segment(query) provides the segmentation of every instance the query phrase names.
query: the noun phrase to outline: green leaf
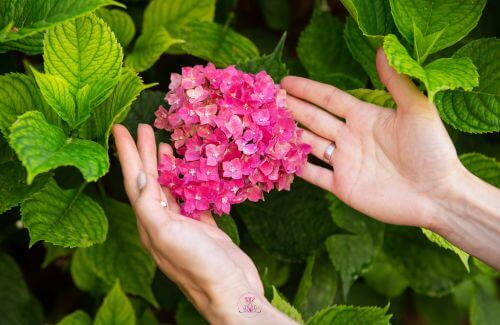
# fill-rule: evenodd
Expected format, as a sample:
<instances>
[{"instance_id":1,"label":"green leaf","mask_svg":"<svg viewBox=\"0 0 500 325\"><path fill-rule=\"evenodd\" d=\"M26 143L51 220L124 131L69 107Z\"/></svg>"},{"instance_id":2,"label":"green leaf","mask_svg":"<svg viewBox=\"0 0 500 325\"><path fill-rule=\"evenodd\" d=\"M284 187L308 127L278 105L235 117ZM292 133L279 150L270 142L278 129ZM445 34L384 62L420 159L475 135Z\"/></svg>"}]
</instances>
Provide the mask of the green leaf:
<instances>
[{"instance_id":1,"label":"green leaf","mask_svg":"<svg viewBox=\"0 0 500 325\"><path fill-rule=\"evenodd\" d=\"M70 270L73 281L78 288L83 291L98 295L106 293L107 291L111 289L111 285L106 283L97 275L89 261L84 254L84 249L77 249L71 260Z\"/></svg>"},{"instance_id":2,"label":"green leaf","mask_svg":"<svg viewBox=\"0 0 500 325\"><path fill-rule=\"evenodd\" d=\"M0 324L18 325L43 324L43 315L39 304L35 298L29 292L20 269L13 259L4 253L0 253Z\"/></svg>"},{"instance_id":3,"label":"green leaf","mask_svg":"<svg viewBox=\"0 0 500 325\"><path fill-rule=\"evenodd\" d=\"M318 7L314 11L311 21L301 34L299 40L297 48L297 53L300 60L311 78L321 82L332 84L342 89L361 88L365 86L366 80L366 76L362 67L352 57L348 49L343 36L343 31L344 27L338 18Z\"/></svg>"},{"instance_id":4,"label":"green leaf","mask_svg":"<svg viewBox=\"0 0 500 325\"><path fill-rule=\"evenodd\" d=\"M289 26L290 21L291 7L288 0L259 0L258 4L263 14L265 20L267 24L271 29L278 30L287 30Z\"/></svg>"},{"instance_id":5,"label":"green leaf","mask_svg":"<svg viewBox=\"0 0 500 325\"><path fill-rule=\"evenodd\" d=\"M320 247L325 239L334 232L335 227L328 213L328 204L324 197L324 191L297 178L292 185L290 192L271 191L265 198L265 202L253 203L245 203L237 206L237 212L241 217L254 241L267 252L283 260L289 261L306 260L312 251Z\"/></svg>"},{"instance_id":6,"label":"green leaf","mask_svg":"<svg viewBox=\"0 0 500 325\"><path fill-rule=\"evenodd\" d=\"M463 165L472 173L478 177L498 188L500 188L500 163L494 159L478 153L467 153L463 154L459 157Z\"/></svg>"},{"instance_id":7,"label":"green leaf","mask_svg":"<svg viewBox=\"0 0 500 325\"><path fill-rule=\"evenodd\" d=\"M389 0L340 0L357 23L364 35L377 36L383 36L395 32L395 27L390 8Z\"/></svg>"},{"instance_id":8,"label":"green leaf","mask_svg":"<svg viewBox=\"0 0 500 325\"><path fill-rule=\"evenodd\" d=\"M458 256L464 265L468 272L469 271L470 271L468 260L469 260L469 254L468 254L452 244L444 238L437 234L429 230L422 228L422 230L425 236L432 242L445 249L451 250L453 252L458 255Z\"/></svg>"},{"instance_id":9,"label":"green leaf","mask_svg":"<svg viewBox=\"0 0 500 325\"><path fill-rule=\"evenodd\" d=\"M375 63L376 53L377 47L365 36L352 18L348 17L346 23L344 30L344 36L346 44L351 54L355 60L359 62L366 72L375 88L383 89L384 87L379 78Z\"/></svg>"},{"instance_id":10,"label":"green leaf","mask_svg":"<svg viewBox=\"0 0 500 325\"><path fill-rule=\"evenodd\" d=\"M202 22L205 21L212 21L215 13L215 0L171 0L167 1L163 0L153 0L148 5L144 13L143 26L143 33L147 34L151 33L161 27L165 28L169 33L175 37L183 37L182 28L187 24L194 21Z\"/></svg>"},{"instance_id":11,"label":"green leaf","mask_svg":"<svg viewBox=\"0 0 500 325\"><path fill-rule=\"evenodd\" d=\"M329 306L333 303L337 291L338 283L338 275L328 256L322 252L318 252L308 258L305 270L300 281L294 301L294 305L306 319L310 317L320 310Z\"/></svg>"},{"instance_id":12,"label":"green leaf","mask_svg":"<svg viewBox=\"0 0 500 325\"><path fill-rule=\"evenodd\" d=\"M41 240L61 246L66 247L87 247L97 243L101 243L105 240L108 228L107 219L101 207L89 197L82 193L83 186L78 189L62 190L53 179L42 190L23 202L21 209L23 223L28 230L30 235L30 246Z\"/></svg>"},{"instance_id":13,"label":"green leaf","mask_svg":"<svg viewBox=\"0 0 500 325\"><path fill-rule=\"evenodd\" d=\"M63 318L61 321L56 324L59 325L90 325L92 324L92 320L89 315L85 312L81 310L77 310Z\"/></svg>"},{"instance_id":14,"label":"green leaf","mask_svg":"<svg viewBox=\"0 0 500 325\"><path fill-rule=\"evenodd\" d=\"M398 272L406 279L413 290L420 294L437 297L445 295L449 293L461 282L469 275L455 254L450 251L438 247L427 239L419 229L391 226L386 226L384 242L384 252Z\"/></svg>"},{"instance_id":15,"label":"green leaf","mask_svg":"<svg viewBox=\"0 0 500 325\"><path fill-rule=\"evenodd\" d=\"M103 8L96 11L96 15L102 19L111 29L114 33L119 43L121 44L122 48L126 48L132 40L134 36L136 31L134 22L128 13L125 11L117 9L107 9Z\"/></svg>"},{"instance_id":16,"label":"green leaf","mask_svg":"<svg viewBox=\"0 0 500 325\"><path fill-rule=\"evenodd\" d=\"M103 303L99 309L95 318L94 325L135 325L136 321L134 310L129 300L122 290L118 281L117 281L113 288L104 299Z\"/></svg>"},{"instance_id":17,"label":"green leaf","mask_svg":"<svg viewBox=\"0 0 500 325\"><path fill-rule=\"evenodd\" d=\"M141 78L132 70L128 68L124 68L117 84L114 88L110 96L99 106L94 109L91 117L82 127L86 132L80 132L88 138L92 139L96 138L99 143L107 149L109 136L113 125L121 122L127 114L132 103L147 86L144 85Z\"/></svg>"},{"instance_id":18,"label":"green leaf","mask_svg":"<svg viewBox=\"0 0 500 325\"><path fill-rule=\"evenodd\" d=\"M370 271L364 274L364 279L367 284L378 293L389 299L391 299L400 296L408 286L408 283L404 277L398 272L384 253L380 252L377 256Z\"/></svg>"},{"instance_id":19,"label":"green leaf","mask_svg":"<svg viewBox=\"0 0 500 325\"><path fill-rule=\"evenodd\" d=\"M277 287L272 286L273 292L273 297L271 301L271 303L275 308L279 310L286 315L300 324L304 324L304 321L301 314L286 300L286 298L281 295L276 288Z\"/></svg>"},{"instance_id":20,"label":"green leaf","mask_svg":"<svg viewBox=\"0 0 500 325\"><path fill-rule=\"evenodd\" d=\"M476 291L472 299L469 312L471 325L482 325L495 324L500 318L500 300L495 296L488 293L480 286L476 286Z\"/></svg>"},{"instance_id":21,"label":"green leaf","mask_svg":"<svg viewBox=\"0 0 500 325\"><path fill-rule=\"evenodd\" d=\"M249 39L230 28L219 24L205 21L193 21L184 27L183 32L185 36L185 42L182 46L186 53L212 62L217 66L225 66L229 65L259 56L259 52L256 46Z\"/></svg>"},{"instance_id":22,"label":"green leaf","mask_svg":"<svg viewBox=\"0 0 500 325\"><path fill-rule=\"evenodd\" d=\"M422 66L409 55L405 47L399 41L395 35L390 34L384 38L384 50L387 56L389 64L399 73L403 73L416 78L423 82L427 90L427 95L432 102L435 94L440 91L444 90L460 88L467 90L472 90L479 83L478 79L479 75L472 61L468 58L444 58L438 59L424 66Z\"/></svg>"},{"instance_id":23,"label":"green leaf","mask_svg":"<svg viewBox=\"0 0 500 325\"><path fill-rule=\"evenodd\" d=\"M438 93L436 97L436 104L441 116L445 122L457 129L466 132L474 133L495 132L500 131L500 63L498 59L500 55L500 40L495 38L490 38L486 39L480 39L469 43L460 49L454 54L453 58L470 58L476 67L479 74L479 84L470 91L464 91L460 89Z\"/></svg>"},{"instance_id":24,"label":"green leaf","mask_svg":"<svg viewBox=\"0 0 500 325\"><path fill-rule=\"evenodd\" d=\"M355 89L347 91L352 95L366 102L374 104L380 106L390 108L395 108L395 103L390 93L383 90L361 89Z\"/></svg>"},{"instance_id":25,"label":"green leaf","mask_svg":"<svg viewBox=\"0 0 500 325\"><path fill-rule=\"evenodd\" d=\"M384 308L376 307L361 307L337 305L324 309L316 314L305 323L308 325L318 325L322 324L339 325L357 324L358 325L389 325L392 314L386 315L388 307Z\"/></svg>"},{"instance_id":26,"label":"green leaf","mask_svg":"<svg viewBox=\"0 0 500 325\"><path fill-rule=\"evenodd\" d=\"M147 90L142 92L141 93L138 99L133 103L123 123L128 129L135 139L136 137L138 123L153 124L155 119L154 111L156 111L160 105L165 105L165 93L162 91L155 91ZM162 130L155 130L155 137L157 141L161 141L162 137L166 138L164 142L168 142L170 138L167 133Z\"/></svg>"},{"instance_id":27,"label":"green leaf","mask_svg":"<svg viewBox=\"0 0 500 325\"><path fill-rule=\"evenodd\" d=\"M75 249L58 246L45 242L44 241L45 255L42 265L42 268L45 268L57 259L71 255L74 251L74 250Z\"/></svg>"},{"instance_id":28,"label":"green leaf","mask_svg":"<svg viewBox=\"0 0 500 325\"><path fill-rule=\"evenodd\" d=\"M37 55L43 53L43 46L44 32L38 32L38 33L25 37L21 39L4 42L2 43L0 40L0 53L11 51L17 51L22 52L28 55Z\"/></svg>"},{"instance_id":29,"label":"green leaf","mask_svg":"<svg viewBox=\"0 0 500 325\"><path fill-rule=\"evenodd\" d=\"M209 324L199 313L191 303L187 300L183 298L178 305L175 316L176 324L179 325L204 325ZM236 310L236 305L235 308Z\"/></svg>"},{"instance_id":30,"label":"green leaf","mask_svg":"<svg viewBox=\"0 0 500 325\"><path fill-rule=\"evenodd\" d=\"M137 324L140 325L160 325L160 324L155 315L153 311L149 308L142 314L142 315L140 319L138 320Z\"/></svg>"},{"instance_id":31,"label":"green leaf","mask_svg":"<svg viewBox=\"0 0 500 325\"><path fill-rule=\"evenodd\" d=\"M137 230L136 219L131 207L127 204L116 201L108 198L103 204L105 210L109 220L109 230L107 238L103 244L82 250L84 257L95 272L105 282L110 286L118 280L122 283L123 290L128 293L139 295L144 298L153 305L157 305L156 301L152 292L151 286L156 268L155 264L151 258L142 247Z\"/></svg>"},{"instance_id":32,"label":"green leaf","mask_svg":"<svg viewBox=\"0 0 500 325\"><path fill-rule=\"evenodd\" d=\"M38 110L43 113L46 119L52 124L59 126L61 125L61 121L58 116L43 98L33 79L27 75L15 73L0 76L0 131L6 136L10 133L9 129L12 124L16 121L17 117L30 110Z\"/></svg>"},{"instance_id":33,"label":"green leaf","mask_svg":"<svg viewBox=\"0 0 500 325\"><path fill-rule=\"evenodd\" d=\"M289 74L289 71L285 64L282 60L284 47L286 36L286 32L285 32L276 46L273 52L269 54L263 55L257 58L253 58L237 64L238 68L246 72L253 73L257 73L261 71L266 71L273 79L275 83L279 83L283 77Z\"/></svg>"},{"instance_id":34,"label":"green leaf","mask_svg":"<svg viewBox=\"0 0 500 325\"><path fill-rule=\"evenodd\" d=\"M0 196L3 200L0 200L0 214L19 204L41 189L45 185L49 178L49 175L43 175L36 178L34 182L29 186L26 182L26 171L20 162L16 160L17 161L9 161L0 164L0 170L2 171L0 174Z\"/></svg>"},{"instance_id":35,"label":"green leaf","mask_svg":"<svg viewBox=\"0 0 500 325\"><path fill-rule=\"evenodd\" d=\"M329 210L333 219L338 226L349 233L335 234L327 238L325 242L326 248L333 264L338 271L341 279L344 297L346 297L350 287L355 280L369 270L382 245L384 229L384 225L372 219L349 207L332 195L328 194L328 198L330 202Z\"/></svg>"},{"instance_id":36,"label":"green leaf","mask_svg":"<svg viewBox=\"0 0 500 325\"><path fill-rule=\"evenodd\" d=\"M184 40L173 38L165 28L160 27L146 34L141 34L135 43L132 51L126 58L125 64L137 71L141 72L147 70L152 67L162 54L166 52L172 45L182 43Z\"/></svg>"},{"instance_id":37,"label":"green leaf","mask_svg":"<svg viewBox=\"0 0 500 325\"><path fill-rule=\"evenodd\" d=\"M250 240L244 240L241 245L243 251L251 258L263 280L264 285L269 284L278 287L280 287L286 284L290 275L290 264L278 259L266 252L252 241Z\"/></svg>"},{"instance_id":38,"label":"green leaf","mask_svg":"<svg viewBox=\"0 0 500 325\"><path fill-rule=\"evenodd\" d=\"M409 43L414 43L414 26L425 27L421 32L423 37L435 35L440 35L434 42L433 46L428 50L428 54L433 53L450 46L454 44L466 36L477 24L487 0L465 0L460 1L452 0L422 0L418 1L410 0L390 0L392 15L399 31Z\"/></svg>"},{"instance_id":39,"label":"green leaf","mask_svg":"<svg viewBox=\"0 0 500 325\"><path fill-rule=\"evenodd\" d=\"M59 128L48 123L41 112L33 111L23 113L11 127L9 139L10 146L16 151L19 158L27 170L27 183L31 184L36 175L43 173L61 166L73 166L79 169L86 180L90 182L96 180L104 175L109 170L109 159L106 151L103 147L96 143L91 141L66 137L65 133Z\"/></svg>"},{"instance_id":40,"label":"green leaf","mask_svg":"<svg viewBox=\"0 0 500 325\"><path fill-rule=\"evenodd\" d=\"M64 79L67 83L68 89L78 106L75 114L75 122L69 124L74 128L86 120L90 115L91 109L104 101L109 95L113 87L118 81L120 75L123 57L122 49L115 36L103 20L93 14L59 25L47 32L44 41L44 67L47 74Z\"/></svg>"},{"instance_id":41,"label":"green leaf","mask_svg":"<svg viewBox=\"0 0 500 325\"><path fill-rule=\"evenodd\" d=\"M6 42L21 39L64 22L91 12L96 9L105 6L115 4L119 5L116 1L110 0L88 0L84 1L76 0L4 0L0 6L0 27L12 23L11 31L2 38L0 38L0 42Z\"/></svg>"},{"instance_id":42,"label":"green leaf","mask_svg":"<svg viewBox=\"0 0 500 325\"><path fill-rule=\"evenodd\" d=\"M74 96L70 93L69 84L66 80L58 76L40 73L35 68L30 68L44 98L51 107L56 111L59 116L71 126L76 125L76 106Z\"/></svg>"},{"instance_id":43,"label":"green leaf","mask_svg":"<svg viewBox=\"0 0 500 325\"><path fill-rule=\"evenodd\" d=\"M226 233L236 245L240 245L240 239L237 225L233 218L229 215L224 214L221 216L215 216L214 218L216 222L218 227Z\"/></svg>"}]
</instances>

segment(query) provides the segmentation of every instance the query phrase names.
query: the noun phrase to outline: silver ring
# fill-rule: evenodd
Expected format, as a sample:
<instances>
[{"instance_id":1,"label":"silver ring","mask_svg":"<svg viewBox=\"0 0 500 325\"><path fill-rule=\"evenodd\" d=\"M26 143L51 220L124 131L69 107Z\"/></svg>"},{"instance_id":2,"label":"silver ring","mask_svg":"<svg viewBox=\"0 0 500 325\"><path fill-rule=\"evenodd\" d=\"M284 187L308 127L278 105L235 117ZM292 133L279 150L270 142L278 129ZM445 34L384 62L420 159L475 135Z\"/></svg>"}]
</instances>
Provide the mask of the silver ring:
<instances>
[{"instance_id":1,"label":"silver ring","mask_svg":"<svg viewBox=\"0 0 500 325\"><path fill-rule=\"evenodd\" d=\"M168 206L168 202L164 200L162 200L161 199L160 204L162 207L167 207Z\"/></svg>"},{"instance_id":2,"label":"silver ring","mask_svg":"<svg viewBox=\"0 0 500 325\"><path fill-rule=\"evenodd\" d=\"M326 148L324 152L323 157L324 161L330 164L331 164L331 158L336 148L336 146L334 142L330 142L328 146Z\"/></svg>"}]
</instances>

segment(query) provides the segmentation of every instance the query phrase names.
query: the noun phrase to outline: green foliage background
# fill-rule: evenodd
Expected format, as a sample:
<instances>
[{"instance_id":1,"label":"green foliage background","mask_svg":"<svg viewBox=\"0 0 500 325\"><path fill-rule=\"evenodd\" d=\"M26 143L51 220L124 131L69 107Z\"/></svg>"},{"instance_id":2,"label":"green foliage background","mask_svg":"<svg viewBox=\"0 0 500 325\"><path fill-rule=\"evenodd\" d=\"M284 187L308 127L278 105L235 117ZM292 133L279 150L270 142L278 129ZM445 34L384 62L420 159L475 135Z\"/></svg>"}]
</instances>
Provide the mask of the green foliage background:
<instances>
[{"instance_id":1,"label":"green foliage background","mask_svg":"<svg viewBox=\"0 0 500 325\"><path fill-rule=\"evenodd\" d=\"M234 0L0 0L0 324L151 324L162 323L195 324L204 322L180 291L160 273L139 243L133 212L126 201L119 168L109 136L113 123L124 123L134 133L138 123L153 123L153 111L162 104L171 72L178 72L182 66L213 62L220 67L233 64L248 72L267 70L276 82L289 73L332 84L366 101L393 108L394 103L377 76L374 63L376 48L383 46L391 64L397 71L410 75L436 104L465 166L486 181L500 188L500 138L500 26L496 20L500 12L499 2L482 0L342 0L338 1ZM468 320L473 324L493 324L499 320L498 273L430 231L381 224L344 205L338 199L297 179L290 192L270 193L264 203L237 205L230 216L217 217L217 222L255 262L261 274L269 301L298 321L310 324L378 324L397 323L458 324ZM157 139L169 140L165 133L157 131Z\"/></svg>"}]
</instances>

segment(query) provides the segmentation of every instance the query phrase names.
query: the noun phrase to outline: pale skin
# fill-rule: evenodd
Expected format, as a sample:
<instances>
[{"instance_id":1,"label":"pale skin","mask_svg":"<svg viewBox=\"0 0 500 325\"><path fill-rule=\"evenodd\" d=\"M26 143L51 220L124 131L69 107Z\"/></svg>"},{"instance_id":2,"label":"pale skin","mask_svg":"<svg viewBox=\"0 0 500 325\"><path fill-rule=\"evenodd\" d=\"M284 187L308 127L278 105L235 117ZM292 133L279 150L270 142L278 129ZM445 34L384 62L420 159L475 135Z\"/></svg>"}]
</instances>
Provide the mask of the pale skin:
<instances>
[{"instance_id":1,"label":"pale skin","mask_svg":"<svg viewBox=\"0 0 500 325\"><path fill-rule=\"evenodd\" d=\"M377 67L380 78L397 103L397 110L384 108L363 102L332 86L297 77L285 77L281 84L289 93L287 106L297 121L306 128L302 140L312 145L314 155L321 159L329 142L335 142L336 148L329 162L334 170L307 163L302 178L334 194L354 208L382 222L427 228L441 235L459 247L500 270L500 191L471 174L462 165L436 109L406 76L397 74L388 64L384 54L380 49L377 55ZM157 181L157 155L172 154L171 146L162 143L157 150L152 129L146 125L139 125L137 146L125 127L116 124L113 132L123 172L126 192L135 211L142 243L151 254L162 271L179 286L205 318L212 323L273 323L285 324L294 322L272 307L263 294L262 282L252 261L215 223L213 217L207 213L198 221L179 215L179 207L166 188L162 188ZM254 318L245 318L238 311L237 302L245 293L250 293L262 302L262 312ZM167 208L159 204L163 199L168 202Z\"/></svg>"}]
</instances>

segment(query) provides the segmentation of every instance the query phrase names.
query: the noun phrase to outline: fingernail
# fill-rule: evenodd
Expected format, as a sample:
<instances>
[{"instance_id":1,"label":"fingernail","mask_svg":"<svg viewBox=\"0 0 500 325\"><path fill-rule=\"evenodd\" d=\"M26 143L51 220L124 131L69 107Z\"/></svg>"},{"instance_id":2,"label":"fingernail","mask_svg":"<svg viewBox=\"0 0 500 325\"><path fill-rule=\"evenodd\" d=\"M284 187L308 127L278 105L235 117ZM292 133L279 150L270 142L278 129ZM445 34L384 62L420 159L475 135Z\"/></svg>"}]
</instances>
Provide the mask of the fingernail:
<instances>
[{"instance_id":1,"label":"fingernail","mask_svg":"<svg viewBox=\"0 0 500 325\"><path fill-rule=\"evenodd\" d=\"M146 178L146 174L144 172L140 171L138 177L138 184L139 190L142 190L146 185L147 180Z\"/></svg>"}]
</instances>

